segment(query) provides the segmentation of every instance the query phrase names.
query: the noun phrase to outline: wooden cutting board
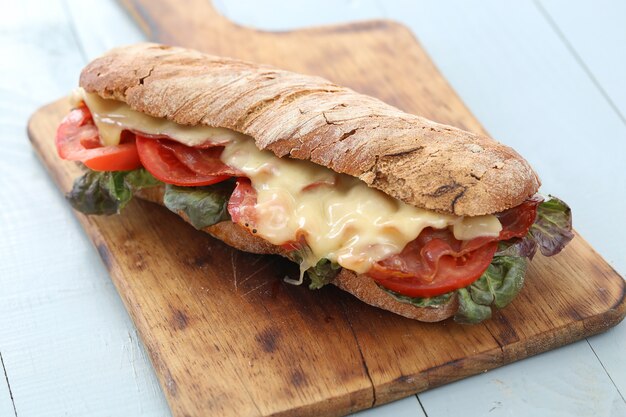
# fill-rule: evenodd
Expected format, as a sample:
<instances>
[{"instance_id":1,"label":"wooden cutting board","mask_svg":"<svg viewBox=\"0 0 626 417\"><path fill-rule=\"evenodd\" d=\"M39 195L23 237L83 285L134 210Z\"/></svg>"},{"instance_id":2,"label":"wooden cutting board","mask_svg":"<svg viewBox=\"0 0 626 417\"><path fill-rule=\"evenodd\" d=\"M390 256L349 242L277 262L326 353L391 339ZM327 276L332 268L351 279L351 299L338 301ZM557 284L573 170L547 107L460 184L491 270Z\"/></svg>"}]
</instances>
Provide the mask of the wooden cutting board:
<instances>
[{"instance_id":1,"label":"wooden cutting board","mask_svg":"<svg viewBox=\"0 0 626 417\"><path fill-rule=\"evenodd\" d=\"M342 415L409 395L581 339L616 325L626 314L624 281L579 235L560 256L548 259L537 255L529 271L525 288L512 304L485 323L468 327L449 322L435 324L418 323L368 306L331 286L315 291L283 284L282 277L296 274L296 269L282 259L238 252L194 229L162 207L134 200L120 216L90 218L76 214L100 254L145 343L174 416L266 416L270 415L305 416ZM267 33L239 27L219 16L207 1L124 1L127 7L152 39L276 65L285 68L323 76L382 99L405 110L474 131L483 130L431 62L408 29L394 22L376 21L279 33ZM55 127L70 107L64 99L36 111L27 127L32 143L62 191L66 192L79 172L75 165L58 160L53 145Z\"/></svg>"}]
</instances>

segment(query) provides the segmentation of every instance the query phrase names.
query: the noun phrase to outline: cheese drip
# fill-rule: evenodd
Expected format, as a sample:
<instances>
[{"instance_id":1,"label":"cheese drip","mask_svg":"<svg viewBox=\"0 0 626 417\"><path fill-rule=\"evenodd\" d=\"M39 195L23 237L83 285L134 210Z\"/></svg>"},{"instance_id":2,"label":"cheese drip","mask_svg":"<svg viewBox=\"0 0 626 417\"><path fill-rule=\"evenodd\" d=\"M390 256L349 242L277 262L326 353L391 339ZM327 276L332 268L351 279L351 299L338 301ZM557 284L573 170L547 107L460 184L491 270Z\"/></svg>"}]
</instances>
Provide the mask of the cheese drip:
<instances>
[{"instance_id":1,"label":"cheese drip","mask_svg":"<svg viewBox=\"0 0 626 417\"><path fill-rule=\"evenodd\" d=\"M441 228L451 227L457 240L468 240L481 236L497 236L503 227L495 215L462 217L416 208L369 187L361 180L306 161L278 157L268 151L258 150L253 139L248 136L223 128L181 126L168 120L151 117L131 109L123 102L103 99L96 95L82 92L83 97L99 129L102 143L108 145L119 143L121 130L128 129L152 135L165 135L190 147L213 141L225 146L221 158L223 162L246 173L258 195L255 208L258 222L255 226L257 235L277 246L304 236L310 249L301 266L302 272L325 258L357 273L365 273L377 262L398 253L426 227Z\"/></svg>"},{"instance_id":2,"label":"cheese drip","mask_svg":"<svg viewBox=\"0 0 626 417\"><path fill-rule=\"evenodd\" d=\"M133 110L125 103L120 101L103 99L95 93L87 93L82 89L78 89L73 95L72 100L76 100L75 95L81 96L92 114L94 122L98 129L102 145L109 146L119 144L121 131L127 130L174 138L178 141L189 146L198 146L207 142L218 143L226 143L233 139L244 136L232 130L228 129L204 126L187 126L178 124L163 118L155 118Z\"/></svg>"}]
</instances>

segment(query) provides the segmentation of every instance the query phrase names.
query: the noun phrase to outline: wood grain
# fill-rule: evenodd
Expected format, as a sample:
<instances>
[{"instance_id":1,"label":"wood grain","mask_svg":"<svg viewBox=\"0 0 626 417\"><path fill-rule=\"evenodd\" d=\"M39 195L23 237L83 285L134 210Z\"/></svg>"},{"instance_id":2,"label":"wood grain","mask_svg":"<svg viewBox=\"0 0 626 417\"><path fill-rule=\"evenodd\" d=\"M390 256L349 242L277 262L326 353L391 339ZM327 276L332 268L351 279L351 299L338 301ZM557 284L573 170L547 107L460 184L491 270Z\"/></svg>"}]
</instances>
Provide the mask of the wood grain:
<instances>
[{"instance_id":1,"label":"wood grain","mask_svg":"<svg viewBox=\"0 0 626 417\"><path fill-rule=\"evenodd\" d=\"M314 292L282 284L281 277L295 271L280 259L239 253L194 230L162 208L135 201L121 216L93 218L78 216L101 255L149 351L174 415L339 415L414 393L597 333L619 322L625 315L624 281L579 237L556 259L537 258L528 274L527 285L516 301L487 324L469 327L448 322L437 325L417 323L365 305L331 287ZM480 126L437 72L407 30L387 21L280 34L263 34L250 38L250 32L226 23L202 2L194 6L192 17L163 0L141 6L141 14L151 28L153 37L205 50L270 63L323 76L384 99L408 111L419 112L436 120L479 131ZM78 168L57 159L52 144L54 128L68 107L63 100L37 111L29 125L29 137L63 192L69 188ZM248 49L248 39L255 39L255 48ZM174 24L174 18L191 20ZM209 31L218 29L235 35ZM295 46L288 46L293 34ZM160 19L157 33L155 15ZM371 63L386 63L381 68Z\"/></svg>"}]
</instances>

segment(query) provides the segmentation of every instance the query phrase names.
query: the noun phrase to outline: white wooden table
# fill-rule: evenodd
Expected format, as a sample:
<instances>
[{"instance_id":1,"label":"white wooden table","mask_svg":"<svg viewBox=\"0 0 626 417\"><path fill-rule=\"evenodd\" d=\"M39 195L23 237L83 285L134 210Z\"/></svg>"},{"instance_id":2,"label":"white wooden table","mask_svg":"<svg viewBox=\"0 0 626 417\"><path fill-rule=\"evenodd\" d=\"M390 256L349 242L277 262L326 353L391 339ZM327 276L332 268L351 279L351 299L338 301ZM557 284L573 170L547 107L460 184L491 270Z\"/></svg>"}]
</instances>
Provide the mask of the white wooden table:
<instances>
[{"instance_id":1,"label":"white wooden table","mask_svg":"<svg viewBox=\"0 0 626 417\"><path fill-rule=\"evenodd\" d=\"M62 197L32 151L25 132L26 119L39 106L62 96L75 86L80 69L88 61L112 46L144 40L142 34L114 1L83 0L3 1L0 5L0 317L0 416L170 416L147 355L103 265ZM379 17L400 20L411 28L439 67L491 135L519 150L542 175L544 191L555 193L570 203L575 213L575 228L624 276L626 270L626 1L612 0L578 2L559 0L504 2L496 0L395 1L369 0L234 1L220 0L216 6L235 22L272 30ZM505 367L359 414L363 416L626 416L626 322L603 334Z\"/></svg>"}]
</instances>

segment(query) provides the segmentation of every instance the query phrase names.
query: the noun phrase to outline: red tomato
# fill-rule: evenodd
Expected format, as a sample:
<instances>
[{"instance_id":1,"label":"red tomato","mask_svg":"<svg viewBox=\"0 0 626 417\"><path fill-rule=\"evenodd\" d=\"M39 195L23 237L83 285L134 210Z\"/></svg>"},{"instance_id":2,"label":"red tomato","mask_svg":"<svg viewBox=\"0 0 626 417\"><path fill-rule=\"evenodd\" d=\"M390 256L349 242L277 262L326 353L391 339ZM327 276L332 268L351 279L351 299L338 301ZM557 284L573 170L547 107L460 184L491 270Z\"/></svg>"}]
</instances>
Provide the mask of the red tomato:
<instances>
[{"instance_id":1,"label":"red tomato","mask_svg":"<svg viewBox=\"0 0 626 417\"><path fill-rule=\"evenodd\" d=\"M132 170L141 166L135 145L132 140L128 142L113 146L101 146L97 129L92 120L91 115L87 107L83 106L71 111L63 120L57 130L55 141L58 154L63 159L82 162L88 167L97 171L119 171Z\"/></svg>"},{"instance_id":2,"label":"red tomato","mask_svg":"<svg viewBox=\"0 0 626 417\"><path fill-rule=\"evenodd\" d=\"M178 157L178 153L184 153L179 147L193 149L188 147L166 139L155 139L137 135L136 140L137 150L142 164L154 177L166 183L182 186L198 186L214 184L225 180L232 177L225 172L229 169L219 159L219 155L216 157L208 157L204 163L197 159L195 166L192 162L188 163L200 171L197 171L191 168Z\"/></svg>"},{"instance_id":3,"label":"red tomato","mask_svg":"<svg viewBox=\"0 0 626 417\"><path fill-rule=\"evenodd\" d=\"M227 208L233 222L252 230L256 227L256 218L255 207L257 199L257 195L256 191L252 186L250 180L247 178L238 178L236 182L236 186L229 200Z\"/></svg>"},{"instance_id":4,"label":"red tomato","mask_svg":"<svg viewBox=\"0 0 626 417\"><path fill-rule=\"evenodd\" d=\"M430 297L443 294L469 285L481 276L491 262L497 248L497 241L489 242L478 248L470 247L462 248L464 242L456 240L449 229L440 230L428 228L422 231L418 238L408 244L401 253L397 254L375 264L368 273L373 279L386 288L411 297Z\"/></svg>"},{"instance_id":5,"label":"red tomato","mask_svg":"<svg viewBox=\"0 0 626 417\"><path fill-rule=\"evenodd\" d=\"M543 200L539 197L532 197L516 207L497 214L503 228L498 237L481 237L468 241L457 241L449 229L438 230L427 228L415 240L411 242L399 253L375 264L368 273L373 279L386 288L411 297L430 297L443 294L469 285L479 278L490 264L497 249L498 241L525 236L535 219L538 204Z\"/></svg>"}]
</instances>

